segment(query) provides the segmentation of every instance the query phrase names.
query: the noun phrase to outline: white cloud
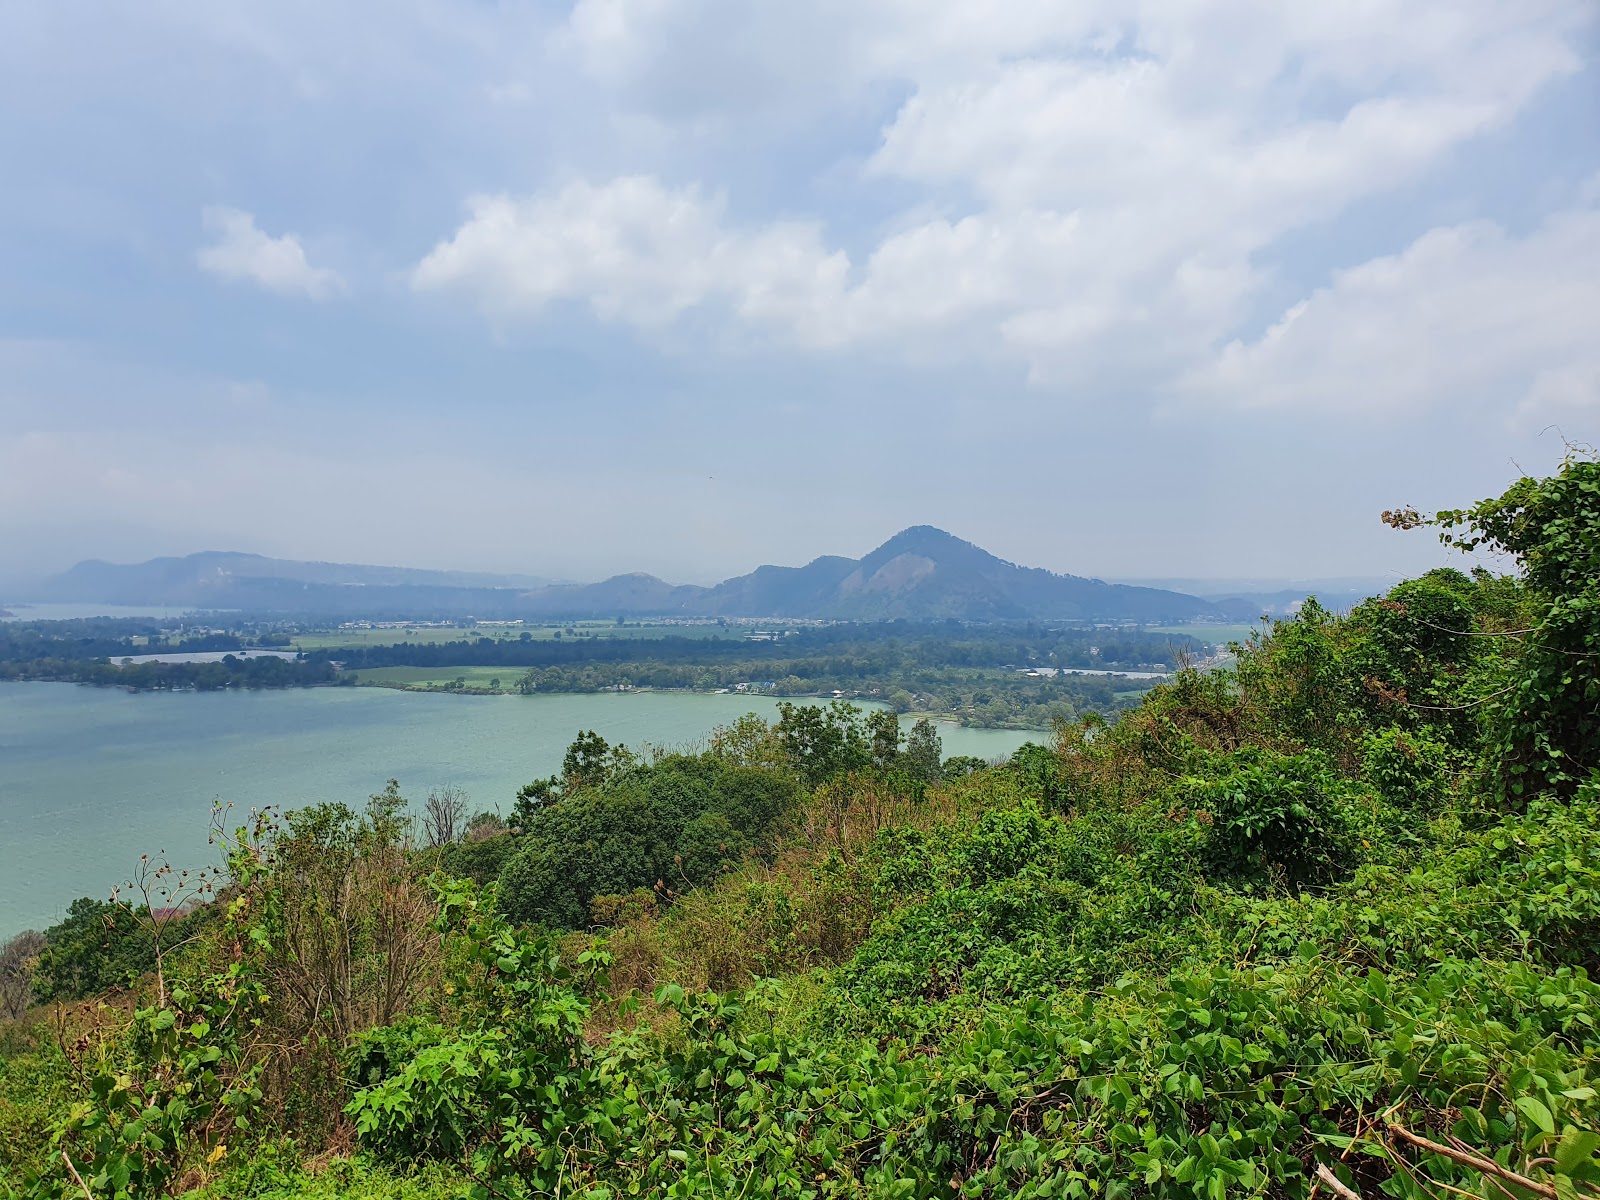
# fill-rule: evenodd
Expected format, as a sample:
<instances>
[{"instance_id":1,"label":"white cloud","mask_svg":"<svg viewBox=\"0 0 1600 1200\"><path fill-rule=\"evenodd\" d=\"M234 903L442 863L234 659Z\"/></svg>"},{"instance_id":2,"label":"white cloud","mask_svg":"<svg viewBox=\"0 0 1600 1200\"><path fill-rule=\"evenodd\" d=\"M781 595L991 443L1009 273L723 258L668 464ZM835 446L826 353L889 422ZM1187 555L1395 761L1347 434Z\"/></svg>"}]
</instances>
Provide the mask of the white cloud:
<instances>
[{"instance_id":1,"label":"white cloud","mask_svg":"<svg viewBox=\"0 0 1600 1200\"><path fill-rule=\"evenodd\" d=\"M714 514L745 537L739 553L789 560L861 544L861 521L971 520L1064 569L1201 571L1222 545L1263 573L1353 568L1373 549L1392 480L1427 473L1411 498L1442 503L1499 490L1508 454L1533 464L1544 425L1595 441L1596 358L1584 341L1598 259L1574 176L1600 165L1593 119L1595 0L1360 0L1339 6L1259 0L830 0L790 6L727 0L571 0L550 4L164 2L116 8L86 29L71 5L21 6L0 43L0 108L38 115L0 131L15 186L0 188L1 300L38 307L45 344L0 349L0 503L2 560L26 537L42 562L79 535L38 515L184 531L170 548L215 544L252 527L293 553L371 557L360 539L388 537L394 558L523 555L522 569L580 574L492 516L554 460L615 465L593 553L671 573L688 553L729 571L729 537L694 524ZM238 458L311 420L333 445L385 434L368 459L452 493L371 520L371 472L286 457ZM299 297L337 294L348 261L408 268L417 293L398 299L367 288L359 305L298 304L244 328L215 295L218 275ZM417 302L484 312L491 324L599 322L553 353L551 335L487 347L455 320L425 321ZM1074 511L1119 488L1132 461L1144 480L1115 536L1025 513ZM202 236L180 219L216 196L246 197L257 216L217 211ZM657 358L617 349L638 329L656 346L738 351ZM944 499L926 480L955 460L974 484ZM536 501L553 513L581 482L577 467ZM1315 427L1315 459L1271 450ZM171 277L150 262L190 262L203 242L205 269ZM1184 420L1148 420L1144 408L1188 404ZM1239 488L1276 501L1240 517ZM144 429L202 431L157 447ZM185 370L202 342L215 380ZM1403 408L1376 445L1374 413ZM1178 491L1190 521L1168 521ZM183 318L123 321L130 310Z\"/></svg>"},{"instance_id":2,"label":"white cloud","mask_svg":"<svg viewBox=\"0 0 1600 1200\"><path fill-rule=\"evenodd\" d=\"M1501 64L1556 54L1571 58L1571 37L1594 19L1587 0L1368 0L1344 6L1286 5L1273 0L1017 0L979 6L957 0L819 0L806 6L752 5L735 0L578 0L555 44L576 53L591 75L643 110L689 123L752 112L765 121L770 102L798 103L820 111L847 105L885 81L924 92L970 83L1005 64L1050 61L1105 62L1129 57L1155 63L1192 97L1244 99L1270 85L1292 106L1331 83L1354 93L1450 83L1489 88L1503 82L1484 70L1486 53Z\"/></svg>"},{"instance_id":3,"label":"white cloud","mask_svg":"<svg viewBox=\"0 0 1600 1200\"><path fill-rule=\"evenodd\" d=\"M199 251L196 261L202 269L223 279L252 282L270 291L322 300L343 292L346 283L333 269L312 266L298 237L292 233L273 238L260 229L250 213L226 207L213 207L203 210L204 227L216 235L216 240Z\"/></svg>"},{"instance_id":4,"label":"white cloud","mask_svg":"<svg viewBox=\"0 0 1600 1200\"><path fill-rule=\"evenodd\" d=\"M1577 46L1592 14L1586 0L1426 2L1379 0L1332 9L1249 0L1050 3L1025 0L986 9L944 0L823 0L821 9L756 8L722 0L580 0L559 37L625 110L631 105L694 143L711 124L765 119L773 104L827 111L889 87L907 92L856 176L861 188L900 196L903 210L854 258L829 242L819 221L734 221L705 188L634 175L476 201L468 220L416 268L416 286L457 288L496 318L532 315L557 298L585 303L602 319L658 330L702 306L724 324L818 348L885 343L915 357L972 352L1024 362L1036 378L1071 387L1164 386L1235 336L1272 279L1270 252L1287 238L1426 175L1462 145L1513 120L1544 86L1581 68Z\"/></svg>"},{"instance_id":5,"label":"white cloud","mask_svg":"<svg viewBox=\"0 0 1600 1200\"><path fill-rule=\"evenodd\" d=\"M649 177L625 177L603 185L572 183L553 192L522 201L503 196L478 198L469 219L452 238L436 247L416 268L412 281L418 289L469 288L489 312L538 312L552 300L586 300L598 317L646 327L663 325L692 307L714 300L726 302L750 320L780 319L799 327L818 297L839 293L847 265L844 255L825 251L814 225L775 223L751 232L727 227L721 205L693 188L671 190Z\"/></svg>"},{"instance_id":6,"label":"white cloud","mask_svg":"<svg viewBox=\"0 0 1600 1200\"><path fill-rule=\"evenodd\" d=\"M1433 230L1400 252L1338 273L1330 284L1291 308L1257 340L1230 342L1213 361L1191 373L1180 389L1185 396L1210 403L1389 415L1442 405L1466 421L1487 406L1515 410L1519 424L1558 419L1564 413L1600 413L1600 208L1588 207L1558 214L1522 238L1484 221Z\"/></svg>"},{"instance_id":7,"label":"white cloud","mask_svg":"<svg viewBox=\"0 0 1600 1200\"><path fill-rule=\"evenodd\" d=\"M1003 314L1015 306L1018 284L1045 287L1039 254L1055 253L1074 237L1074 218L1048 213L1023 214L1003 223L980 217L925 223L883 240L855 275L845 252L828 249L816 224L782 221L745 229L729 221L723 204L694 187L669 188L653 177L623 177L603 184L576 183L524 200L499 195L475 200L467 221L418 265L411 280L418 290L465 290L495 316L538 315L552 301L582 301L601 319L659 330L694 307L718 306L747 326L814 347L829 347L938 327L952 330L971 319Z\"/></svg>"}]
</instances>

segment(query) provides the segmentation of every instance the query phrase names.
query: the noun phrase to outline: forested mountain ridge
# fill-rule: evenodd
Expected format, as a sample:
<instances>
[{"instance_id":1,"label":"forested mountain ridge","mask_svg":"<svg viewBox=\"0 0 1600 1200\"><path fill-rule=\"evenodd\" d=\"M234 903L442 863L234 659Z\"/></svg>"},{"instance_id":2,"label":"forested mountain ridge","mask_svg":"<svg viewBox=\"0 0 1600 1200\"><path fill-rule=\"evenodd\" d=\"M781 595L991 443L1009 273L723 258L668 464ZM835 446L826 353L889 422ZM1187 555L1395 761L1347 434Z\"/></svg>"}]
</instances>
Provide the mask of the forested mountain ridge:
<instances>
[{"instance_id":1,"label":"forested mountain ridge","mask_svg":"<svg viewBox=\"0 0 1600 1200\"><path fill-rule=\"evenodd\" d=\"M1175 592L1113 583L1016 565L935 527L923 525L905 529L860 559L824 555L799 568L767 565L709 588L668 585L649 576L620 576L589 586L545 588L526 597L538 611L552 615L622 612L735 617L775 617L859 620L956 618L967 620L1049 619L1147 621L1230 618L1237 615L1231 608ZM651 609L620 607L629 601L654 605Z\"/></svg>"},{"instance_id":2,"label":"forested mountain ridge","mask_svg":"<svg viewBox=\"0 0 1600 1200\"><path fill-rule=\"evenodd\" d=\"M522 589L546 585L547 579L529 576L280 559L236 551L204 551L180 557L162 557L135 564L120 564L88 559L45 581L34 600L209 607L246 607L259 603L283 603L298 592L318 598L325 589L419 589L425 592Z\"/></svg>"},{"instance_id":3,"label":"forested mountain ridge","mask_svg":"<svg viewBox=\"0 0 1600 1200\"><path fill-rule=\"evenodd\" d=\"M799 568L768 565L712 586L674 585L644 573L626 573L592 584L554 584L532 587L529 578L280 560L229 552L209 552L130 565L85 561L47 582L40 599L391 616L440 615L582 617L685 616L864 620L895 619L1171 621L1255 617L1233 605L1155 588L1119 584L1016 565L933 526L906 528L860 559L824 555Z\"/></svg>"},{"instance_id":4,"label":"forested mountain ridge","mask_svg":"<svg viewBox=\"0 0 1600 1200\"><path fill-rule=\"evenodd\" d=\"M799 568L766 567L713 588L711 600L717 615L732 615L738 610L776 616L821 616L840 619L921 619L949 617L973 620L1016 619L1072 619L1161 620L1223 615L1213 604L1179 593L1122 585L1016 565L933 526L908 527L859 560L825 557Z\"/></svg>"}]
</instances>

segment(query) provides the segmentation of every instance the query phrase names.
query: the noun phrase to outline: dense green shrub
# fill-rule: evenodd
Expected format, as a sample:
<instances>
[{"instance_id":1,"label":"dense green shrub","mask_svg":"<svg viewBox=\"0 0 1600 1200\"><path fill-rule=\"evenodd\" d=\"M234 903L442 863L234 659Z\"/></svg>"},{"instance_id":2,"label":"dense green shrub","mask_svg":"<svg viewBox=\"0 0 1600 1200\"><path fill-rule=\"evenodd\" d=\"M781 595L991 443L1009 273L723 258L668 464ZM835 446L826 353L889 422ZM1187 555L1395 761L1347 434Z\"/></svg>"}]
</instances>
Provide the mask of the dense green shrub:
<instances>
[{"instance_id":1,"label":"dense green shrub","mask_svg":"<svg viewBox=\"0 0 1600 1200\"><path fill-rule=\"evenodd\" d=\"M621 771L597 787L579 787L528 817L514 855L506 861L500 876L502 908L514 920L563 930L588 925L590 902L597 896L623 894L639 888L656 888L664 897L703 883L736 866L749 852L767 848L799 800L798 782L778 770L732 764L709 754L668 756L653 764Z\"/></svg>"},{"instance_id":2,"label":"dense green shrub","mask_svg":"<svg viewBox=\"0 0 1600 1200\"><path fill-rule=\"evenodd\" d=\"M901 1196L909 1197L1151 1195L1306 1194L1312 1163L1349 1161L1358 1187L1389 1180L1395 1196L1428 1196L1417 1168L1439 1185L1479 1187L1473 1168L1439 1158L1398 1168L1399 1150L1373 1133L1363 1114L1377 1114L1568 1188L1600 1166L1582 1130L1596 1121L1598 988L1578 971L1448 958L1417 974L1345 970L1308 943L1278 965L1196 968L1121 983L1074 1001L991 1004L969 1030L948 1032L935 1052L920 1053L898 1040L811 1040L776 1034L737 997L661 989L656 1002L678 1018L669 1036L632 1030L595 1047L576 1039L570 1016L576 1003L543 952L502 930L494 935L505 987L527 987L530 1001L513 1001L508 1026L521 1028L523 1002L540 1015L528 1041L500 1045L492 1028L423 1052L399 1080L363 1093L352 1107L365 1138L381 1148L396 1129L407 1139L398 1151L458 1157L492 1194L522 1195L561 1184L578 1194ZM760 1003L782 1000L768 988Z\"/></svg>"},{"instance_id":3,"label":"dense green shrub","mask_svg":"<svg viewBox=\"0 0 1600 1200\"><path fill-rule=\"evenodd\" d=\"M39 1000L77 999L100 994L114 987L126 985L154 967L154 952L134 913L108 902L85 897L73 901L63 921L45 931L45 943L34 972L34 990Z\"/></svg>"},{"instance_id":4,"label":"dense green shrub","mask_svg":"<svg viewBox=\"0 0 1600 1200\"><path fill-rule=\"evenodd\" d=\"M424 1049L445 1039L448 1035L444 1027L434 1020L414 1014L392 1024L365 1030L354 1039L343 1055L346 1079L353 1090L374 1086L397 1074Z\"/></svg>"},{"instance_id":5,"label":"dense green shrub","mask_svg":"<svg viewBox=\"0 0 1600 1200\"><path fill-rule=\"evenodd\" d=\"M1344 785L1325 758L1315 753L1291 756L1249 746L1218 762L1215 776L1188 780L1179 793L1208 832L1207 841L1210 860L1218 870L1244 878L1265 879L1277 874L1294 887L1331 877L1348 855L1346 820L1342 808Z\"/></svg>"},{"instance_id":6,"label":"dense green shrub","mask_svg":"<svg viewBox=\"0 0 1600 1200\"><path fill-rule=\"evenodd\" d=\"M1009 767L1025 781L1025 785L1047 810L1058 811L1070 804L1072 799L1062 778L1056 755L1049 747L1030 742L1015 751L1009 761Z\"/></svg>"},{"instance_id":7,"label":"dense green shrub","mask_svg":"<svg viewBox=\"0 0 1600 1200\"><path fill-rule=\"evenodd\" d=\"M239 965L209 980L198 993L176 986L163 1003L137 1010L120 1046L107 1047L87 1079L88 1102L77 1105L57 1130L58 1145L75 1163L95 1195L110 1200L131 1200L163 1193L197 1162L218 1162L226 1156L230 1138L248 1133L264 1097L258 1085L265 1062L254 1043L266 994ZM41 1189L45 1195L67 1195L67 1180Z\"/></svg>"},{"instance_id":8,"label":"dense green shrub","mask_svg":"<svg viewBox=\"0 0 1600 1200\"><path fill-rule=\"evenodd\" d=\"M517 850L518 842L514 836L503 833L476 841L470 840L456 842L441 848L440 867L449 874L483 884L497 880L509 860Z\"/></svg>"},{"instance_id":9,"label":"dense green shrub","mask_svg":"<svg viewBox=\"0 0 1600 1200\"><path fill-rule=\"evenodd\" d=\"M1371 733L1363 740L1361 776L1390 806L1412 813L1431 814L1439 808L1448 791L1451 758L1448 748L1423 731L1408 731L1395 726Z\"/></svg>"},{"instance_id":10,"label":"dense green shrub","mask_svg":"<svg viewBox=\"0 0 1600 1200\"><path fill-rule=\"evenodd\" d=\"M536 1190L556 1190L566 1168L573 1133L588 1121L598 1082L582 1032L588 1006L576 993L552 941L520 937L493 914L492 898L486 904L469 883L453 882L441 887L440 931L457 931L464 940L469 959L458 980L466 1006L460 1028L422 1043L408 1030L367 1038L368 1047L388 1050L409 1043L416 1051L402 1065L384 1061L381 1078L357 1092L348 1109L365 1142L390 1159L404 1161L423 1156L462 1161L479 1179L502 1179Z\"/></svg>"}]
</instances>

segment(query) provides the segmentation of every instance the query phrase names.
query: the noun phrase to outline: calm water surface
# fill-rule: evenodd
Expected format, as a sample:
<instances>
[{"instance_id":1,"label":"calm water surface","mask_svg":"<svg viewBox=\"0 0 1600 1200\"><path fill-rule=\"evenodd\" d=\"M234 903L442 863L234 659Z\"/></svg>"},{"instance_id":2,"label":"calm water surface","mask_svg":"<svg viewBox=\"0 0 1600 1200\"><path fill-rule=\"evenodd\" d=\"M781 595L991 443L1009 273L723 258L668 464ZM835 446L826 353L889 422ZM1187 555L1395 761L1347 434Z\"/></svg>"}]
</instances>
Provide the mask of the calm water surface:
<instances>
[{"instance_id":1,"label":"calm water surface","mask_svg":"<svg viewBox=\"0 0 1600 1200\"><path fill-rule=\"evenodd\" d=\"M244 809L270 804L292 807L325 800L359 804L393 776L414 800L442 783L465 788L473 807L508 811L518 788L532 778L557 772L565 747L580 729L593 729L614 743L692 744L748 711L773 716L777 702L759 697L662 693L553 696L462 697L368 688L326 688L214 693L140 693L56 683L0 683L0 936L53 923L78 895L103 896L129 873L141 853L163 851L180 866L208 865L213 859L206 838L211 804L216 798ZM1045 735L940 725L944 753L996 757Z\"/></svg>"}]
</instances>

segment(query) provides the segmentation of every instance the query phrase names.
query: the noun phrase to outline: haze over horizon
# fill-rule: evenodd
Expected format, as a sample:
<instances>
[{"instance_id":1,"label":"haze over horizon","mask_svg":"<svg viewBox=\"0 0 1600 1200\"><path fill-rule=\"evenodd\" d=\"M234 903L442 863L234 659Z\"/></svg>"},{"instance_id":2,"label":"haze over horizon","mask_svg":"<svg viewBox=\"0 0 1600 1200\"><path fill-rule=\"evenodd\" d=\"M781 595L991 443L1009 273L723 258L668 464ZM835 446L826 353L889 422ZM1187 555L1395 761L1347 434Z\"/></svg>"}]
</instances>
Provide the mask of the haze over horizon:
<instances>
[{"instance_id":1,"label":"haze over horizon","mask_svg":"<svg viewBox=\"0 0 1600 1200\"><path fill-rule=\"evenodd\" d=\"M1157 576L1129 576L1107 580L1194 594L1219 594L1235 591L1250 592L1300 585L1387 586L1394 581L1377 575L1241 577L1217 574L1191 577ZM475 569L449 566L422 568L465 577L483 576L478 582L483 586L530 587L591 583L600 579L567 579L512 572L480 572ZM0 578L0 588L11 587L11 592L0 591L0 600L10 596L25 604L33 597L29 588L45 580L38 577L10 582ZM412 563L361 563L337 564L324 560L287 559L291 562L306 562L332 566L343 565L375 569L413 570ZM210 548L185 555L157 556L143 562L192 559L248 553ZM694 579L665 576L667 583L712 586L722 579ZM77 567L106 562L114 566L136 566L142 564L111 559L83 559L71 565ZM750 570L765 566L800 567L806 563L753 563ZM1062 574L1079 574L1065 569L1047 568ZM644 572L616 571L606 577ZM1460 565L1460 559L1446 559L1453 565ZM260 556L279 561L276 556ZM1025 567L1039 564L1019 563Z\"/></svg>"},{"instance_id":2,"label":"haze over horizon","mask_svg":"<svg viewBox=\"0 0 1600 1200\"><path fill-rule=\"evenodd\" d=\"M0 589L92 557L121 562L225 548L279 557L596 580L626 570L697 584L828 554L860 555L906 526L932 523L1013 562L1106 579L1389 577L1452 560L1429 536L1383 528L1381 508L1460 506L1555 466L1568 440L1600 442L1600 46L1592 0L1412 4L1384 0L1350 11L1245 3L906 5L889 0L789 9L699 0L258 7L184 1L134 11L15 5L0 20L0 388Z\"/></svg>"}]
</instances>

